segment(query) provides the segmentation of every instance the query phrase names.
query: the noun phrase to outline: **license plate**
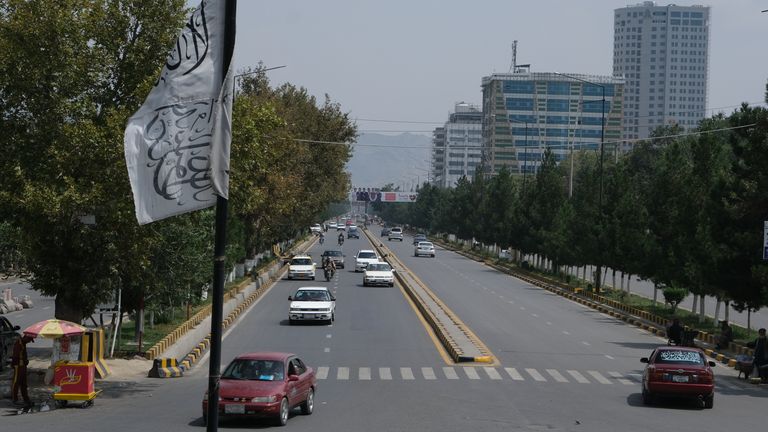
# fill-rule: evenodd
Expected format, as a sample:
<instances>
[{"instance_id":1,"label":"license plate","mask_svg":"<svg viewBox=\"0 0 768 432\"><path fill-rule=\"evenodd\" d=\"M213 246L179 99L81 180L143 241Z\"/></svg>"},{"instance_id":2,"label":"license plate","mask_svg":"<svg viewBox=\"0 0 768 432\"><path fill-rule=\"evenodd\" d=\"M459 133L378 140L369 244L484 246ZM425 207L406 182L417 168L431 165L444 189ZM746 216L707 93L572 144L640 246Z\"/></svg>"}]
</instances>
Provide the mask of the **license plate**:
<instances>
[{"instance_id":1,"label":"license plate","mask_svg":"<svg viewBox=\"0 0 768 432\"><path fill-rule=\"evenodd\" d=\"M672 377L672 381L675 382L682 383L686 383L689 381L689 377L684 375L673 375Z\"/></svg>"},{"instance_id":2,"label":"license plate","mask_svg":"<svg viewBox=\"0 0 768 432\"><path fill-rule=\"evenodd\" d=\"M228 414L244 414L245 412L245 406L241 404L226 404L224 407L224 412Z\"/></svg>"}]
</instances>

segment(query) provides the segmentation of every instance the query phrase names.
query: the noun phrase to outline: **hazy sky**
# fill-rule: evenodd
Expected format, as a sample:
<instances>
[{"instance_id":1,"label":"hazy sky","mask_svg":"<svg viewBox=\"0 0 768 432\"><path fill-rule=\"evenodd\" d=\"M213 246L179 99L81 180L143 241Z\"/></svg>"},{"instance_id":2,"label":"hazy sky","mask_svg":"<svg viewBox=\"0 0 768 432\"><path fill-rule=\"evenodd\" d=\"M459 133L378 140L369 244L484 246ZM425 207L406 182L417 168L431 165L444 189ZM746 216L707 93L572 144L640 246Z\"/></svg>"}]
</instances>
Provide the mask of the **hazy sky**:
<instances>
[{"instance_id":1,"label":"hazy sky","mask_svg":"<svg viewBox=\"0 0 768 432\"><path fill-rule=\"evenodd\" d=\"M326 93L355 118L361 131L430 131L445 120L457 101L481 104L481 78L494 72L506 73L510 65L512 40L518 40L518 64L531 63L533 72L590 73L608 75L612 73L613 29L613 11L617 8L639 3L616 0L477 0L471 1L401 0L240 0L238 6L238 25L236 63L238 69L263 61L266 66L288 65L282 69L268 72L273 85L288 82L305 87L320 99ZM742 102L762 103L768 71L768 14L760 11L768 8L768 0L711 0L707 2L676 2L680 5L704 4L711 7L709 100L707 106L729 111ZM399 121L394 123L364 121L360 119Z\"/></svg>"}]
</instances>

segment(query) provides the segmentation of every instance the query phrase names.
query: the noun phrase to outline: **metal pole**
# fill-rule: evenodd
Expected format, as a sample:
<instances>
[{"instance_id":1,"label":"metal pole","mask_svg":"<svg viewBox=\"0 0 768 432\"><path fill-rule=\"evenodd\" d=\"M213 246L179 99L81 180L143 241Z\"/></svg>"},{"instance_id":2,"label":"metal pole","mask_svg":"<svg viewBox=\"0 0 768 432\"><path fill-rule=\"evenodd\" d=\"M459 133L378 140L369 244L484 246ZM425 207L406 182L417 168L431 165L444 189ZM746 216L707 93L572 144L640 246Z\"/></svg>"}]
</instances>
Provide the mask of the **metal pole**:
<instances>
[{"instance_id":1,"label":"metal pole","mask_svg":"<svg viewBox=\"0 0 768 432\"><path fill-rule=\"evenodd\" d=\"M528 138L528 122L525 122L525 134L524 165L524 174L523 191L525 192L526 185L527 169L527 162L528 156L527 158Z\"/></svg>"},{"instance_id":2,"label":"metal pole","mask_svg":"<svg viewBox=\"0 0 768 432\"><path fill-rule=\"evenodd\" d=\"M602 105L601 128L600 158L599 165L599 178L600 183L599 188L599 201L598 205L600 229L602 230L604 218L603 211L603 175L604 143L605 121L605 86L601 86L602 94ZM597 270L597 275L595 283L596 292L600 294L601 284L602 263L598 261Z\"/></svg>"},{"instance_id":3,"label":"metal pole","mask_svg":"<svg viewBox=\"0 0 768 432\"><path fill-rule=\"evenodd\" d=\"M216 208L214 251L211 331L211 347L209 365L207 432L217 432L218 426L219 390L223 309L224 277L227 217L228 211L228 200L218 195ZM226 0L225 11L225 28L224 43L223 76L225 76L231 62L235 44L235 38L236 12L237 0Z\"/></svg>"}]
</instances>

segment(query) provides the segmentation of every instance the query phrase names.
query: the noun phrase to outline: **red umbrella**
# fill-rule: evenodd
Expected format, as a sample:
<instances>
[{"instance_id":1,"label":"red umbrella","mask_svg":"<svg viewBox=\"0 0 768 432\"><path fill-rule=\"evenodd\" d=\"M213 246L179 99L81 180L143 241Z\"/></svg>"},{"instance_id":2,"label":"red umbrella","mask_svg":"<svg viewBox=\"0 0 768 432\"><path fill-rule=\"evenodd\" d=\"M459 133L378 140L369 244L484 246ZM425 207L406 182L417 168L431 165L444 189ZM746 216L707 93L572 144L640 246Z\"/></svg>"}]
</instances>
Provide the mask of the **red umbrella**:
<instances>
[{"instance_id":1,"label":"red umbrella","mask_svg":"<svg viewBox=\"0 0 768 432\"><path fill-rule=\"evenodd\" d=\"M57 338L64 336L80 335L86 331L86 328L78 324L63 320L50 319L36 323L30 326L23 331L24 335L32 337Z\"/></svg>"}]
</instances>

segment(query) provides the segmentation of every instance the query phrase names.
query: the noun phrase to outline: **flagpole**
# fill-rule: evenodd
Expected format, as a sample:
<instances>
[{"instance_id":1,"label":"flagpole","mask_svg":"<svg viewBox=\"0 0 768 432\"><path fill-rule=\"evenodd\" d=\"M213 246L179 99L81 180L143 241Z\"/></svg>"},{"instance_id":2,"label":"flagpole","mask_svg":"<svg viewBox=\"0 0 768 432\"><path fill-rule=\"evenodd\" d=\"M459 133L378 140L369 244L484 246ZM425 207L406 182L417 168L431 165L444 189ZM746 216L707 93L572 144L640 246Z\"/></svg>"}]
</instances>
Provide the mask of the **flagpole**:
<instances>
[{"instance_id":1,"label":"flagpole","mask_svg":"<svg viewBox=\"0 0 768 432\"><path fill-rule=\"evenodd\" d=\"M218 428L219 394L223 308L225 268L226 233L228 209L228 199L217 196L215 225L212 306L211 331L211 343L209 369L207 427L207 432L216 432ZM225 22L224 51L222 79L225 80L232 59L235 43L236 8L238 0L226 0L225 11Z\"/></svg>"}]
</instances>

